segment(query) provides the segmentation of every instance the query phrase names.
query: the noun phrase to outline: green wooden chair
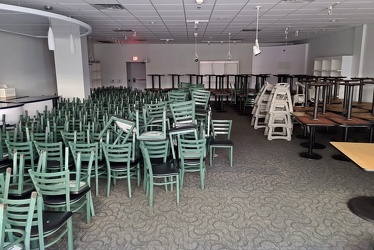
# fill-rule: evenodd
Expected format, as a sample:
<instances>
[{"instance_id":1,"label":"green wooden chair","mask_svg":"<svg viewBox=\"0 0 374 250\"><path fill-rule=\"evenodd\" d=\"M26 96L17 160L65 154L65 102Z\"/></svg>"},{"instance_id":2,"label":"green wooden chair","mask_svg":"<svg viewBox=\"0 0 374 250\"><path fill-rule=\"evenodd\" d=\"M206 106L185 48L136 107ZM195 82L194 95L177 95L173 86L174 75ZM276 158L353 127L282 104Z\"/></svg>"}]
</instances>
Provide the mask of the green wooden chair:
<instances>
[{"instance_id":1,"label":"green wooden chair","mask_svg":"<svg viewBox=\"0 0 374 250\"><path fill-rule=\"evenodd\" d=\"M78 165L83 172L93 178L95 178L96 192L97 196L99 192L99 176L105 174L105 160L99 160L99 146L98 142L88 143L77 143L69 142L69 147L75 163L76 169ZM78 152L81 152L81 157L80 162L78 159ZM90 160L93 154L93 161ZM88 179L89 183L90 185L90 181Z\"/></svg>"},{"instance_id":2,"label":"green wooden chair","mask_svg":"<svg viewBox=\"0 0 374 250\"><path fill-rule=\"evenodd\" d=\"M177 203L179 203L179 195L180 191L179 182L180 177L179 174L179 170L174 162L166 162L156 163L152 164L150 156L153 154L152 150L160 150L156 147L154 148L148 145L146 146L144 141L140 141L140 147L142 152L144 163L144 171L146 171L144 183L146 186L146 193L149 197L149 206L151 207L153 206L153 202L154 186L164 186L166 187L170 185L176 185L176 193ZM168 146L168 141L165 140L164 142L167 148Z\"/></svg>"},{"instance_id":3,"label":"green wooden chair","mask_svg":"<svg viewBox=\"0 0 374 250\"><path fill-rule=\"evenodd\" d=\"M181 182L180 184L182 190L184 181L184 176L186 172L199 172L200 176L201 189L204 190L205 176L206 168L205 164L206 148L206 139L191 140L179 139L178 145L180 152L180 176Z\"/></svg>"},{"instance_id":4,"label":"green wooden chair","mask_svg":"<svg viewBox=\"0 0 374 250\"><path fill-rule=\"evenodd\" d=\"M141 126L140 121L140 117L138 108L136 111L136 136L137 140L141 141L146 140L146 141L151 140L165 140L167 136L167 129L168 127L166 115L166 109L167 107L165 102L161 104L151 104L143 106L143 116L144 126Z\"/></svg>"},{"instance_id":5,"label":"green wooden chair","mask_svg":"<svg viewBox=\"0 0 374 250\"><path fill-rule=\"evenodd\" d=\"M198 135L197 131L198 127L196 123L195 116L195 104L193 100L189 101L175 103L171 103L170 106L173 118L173 126L169 129L168 134L169 132L169 138L172 151L173 159L177 159L173 145L173 140L174 140L173 136L177 136L179 139L181 135L192 134L196 140L198 139Z\"/></svg>"},{"instance_id":6,"label":"green wooden chair","mask_svg":"<svg viewBox=\"0 0 374 250\"><path fill-rule=\"evenodd\" d=\"M24 249L24 243L26 231L19 229L14 229L6 228L7 222L7 209L8 205L3 203L0 203L0 249Z\"/></svg>"},{"instance_id":7,"label":"green wooden chair","mask_svg":"<svg viewBox=\"0 0 374 250\"><path fill-rule=\"evenodd\" d=\"M106 195L109 196L110 192L111 180L113 179L115 184L117 179L127 179L128 191L129 198L133 197L132 196L131 187L131 179L135 178L139 187L140 183L140 167L136 162L132 162L132 143L120 144L113 145L104 143L102 145L106 161L107 171L107 190Z\"/></svg>"},{"instance_id":8,"label":"green wooden chair","mask_svg":"<svg viewBox=\"0 0 374 250\"><path fill-rule=\"evenodd\" d=\"M232 167L233 157L233 142L230 138L231 134L232 120L213 120L211 121L212 127L213 138L210 142L209 148L210 160L210 164L212 167L212 163L215 152L215 148L228 148L229 150L229 155L230 167Z\"/></svg>"},{"instance_id":9,"label":"green wooden chair","mask_svg":"<svg viewBox=\"0 0 374 250\"><path fill-rule=\"evenodd\" d=\"M42 171L38 172L29 170L30 175L37 192L42 196L43 203L46 208L51 208L66 211L71 211L76 212L85 207L87 224L91 221L91 217L95 215L93 205L91 193L91 189L88 183L89 181L89 177L83 178L84 174L80 174L79 164L75 176L71 179L69 170L60 171L58 172L46 173ZM41 161L46 161L46 152L43 152L43 158ZM80 159L80 152L78 155ZM93 155L92 160L93 162Z\"/></svg>"},{"instance_id":10,"label":"green wooden chair","mask_svg":"<svg viewBox=\"0 0 374 250\"><path fill-rule=\"evenodd\" d=\"M38 196L36 192L32 192L31 198L27 199L18 200L0 199L0 202L7 204L6 217L6 227L5 232L11 243L17 245L24 241L25 249L37 248L38 249L44 249L53 245L66 235L67 235L68 245L68 249L72 250L74 247L73 243L72 212L68 210L66 211L55 211L43 210L43 200L41 196ZM58 182L54 182L51 180L48 184L56 190L62 188L65 192L68 191L69 186L65 184L59 186ZM10 226L10 230L6 228ZM48 237L48 241L44 240Z\"/></svg>"},{"instance_id":11,"label":"green wooden chair","mask_svg":"<svg viewBox=\"0 0 374 250\"><path fill-rule=\"evenodd\" d=\"M47 172L59 171L63 171L65 168L65 157L66 153L63 149L63 143L61 142L46 142L48 143L42 142L34 141L34 144L39 155L39 157L41 156L41 152L44 151L46 152L47 162ZM74 165L72 158L68 158L68 164L69 168ZM69 151L66 152L69 153Z\"/></svg>"},{"instance_id":12,"label":"green wooden chair","mask_svg":"<svg viewBox=\"0 0 374 250\"><path fill-rule=\"evenodd\" d=\"M8 198L9 189L10 183L11 173L12 169L11 168L7 168L5 173L0 173L0 198Z\"/></svg>"}]
</instances>

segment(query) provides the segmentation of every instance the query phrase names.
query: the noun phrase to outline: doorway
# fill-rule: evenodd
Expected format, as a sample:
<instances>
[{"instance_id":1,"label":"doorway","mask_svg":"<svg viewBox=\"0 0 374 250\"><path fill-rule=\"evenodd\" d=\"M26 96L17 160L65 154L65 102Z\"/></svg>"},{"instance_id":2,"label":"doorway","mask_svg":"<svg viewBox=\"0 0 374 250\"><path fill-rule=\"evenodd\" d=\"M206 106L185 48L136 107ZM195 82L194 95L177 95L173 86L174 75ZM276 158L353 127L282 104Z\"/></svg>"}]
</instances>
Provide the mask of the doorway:
<instances>
[{"instance_id":1,"label":"doorway","mask_svg":"<svg viewBox=\"0 0 374 250\"><path fill-rule=\"evenodd\" d=\"M146 87L146 63L144 62L128 62L126 63L127 77L127 86L130 87L144 90Z\"/></svg>"}]
</instances>

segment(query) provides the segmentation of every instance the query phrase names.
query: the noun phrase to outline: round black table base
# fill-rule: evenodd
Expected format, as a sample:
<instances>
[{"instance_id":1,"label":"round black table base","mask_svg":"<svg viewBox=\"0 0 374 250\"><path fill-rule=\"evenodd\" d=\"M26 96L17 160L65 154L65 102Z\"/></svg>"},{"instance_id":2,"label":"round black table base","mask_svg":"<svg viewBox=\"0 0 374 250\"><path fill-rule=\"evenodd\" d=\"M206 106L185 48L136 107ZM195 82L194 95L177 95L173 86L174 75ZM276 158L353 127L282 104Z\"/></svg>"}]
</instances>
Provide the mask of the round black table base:
<instances>
[{"instance_id":1,"label":"round black table base","mask_svg":"<svg viewBox=\"0 0 374 250\"><path fill-rule=\"evenodd\" d=\"M326 147L325 145L318 143L314 143L313 148L314 149L325 149ZM309 142L304 142L299 144L301 145L299 146L302 146L304 148L308 148L309 146Z\"/></svg>"},{"instance_id":2,"label":"round black table base","mask_svg":"<svg viewBox=\"0 0 374 250\"><path fill-rule=\"evenodd\" d=\"M301 139L309 139L309 136L305 136L304 134L303 134L296 135L296 138Z\"/></svg>"},{"instance_id":3,"label":"round black table base","mask_svg":"<svg viewBox=\"0 0 374 250\"><path fill-rule=\"evenodd\" d=\"M350 159L344 155L342 154L334 154L336 155L332 155L332 158L336 160L343 161L348 161L346 162L350 161Z\"/></svg>"},{"instance_id":4,"label":"round black table base","mask_svg":"<svg viewBox=\"0 0 374 250\"><path fill-rule=\"evenodd\" d=\"M301 152L303 153L299 153L299 156L304 158L316 160L322 159L322 156L318 154L314 153L309 154L308 152Z\"/></svg>"},{"instance_id":5,"label":"round black table base","mask_svg":"<svg viewBox=\"0 0 374 250\"><path fill-rule=\"evenodd\" d=\"M360 217L363 219L374 222L374 197L364 196L359 196L361 197L356 197L351 199L348 203L348 207L351 211L351 212Z\"/></svg>"}]
</instances>

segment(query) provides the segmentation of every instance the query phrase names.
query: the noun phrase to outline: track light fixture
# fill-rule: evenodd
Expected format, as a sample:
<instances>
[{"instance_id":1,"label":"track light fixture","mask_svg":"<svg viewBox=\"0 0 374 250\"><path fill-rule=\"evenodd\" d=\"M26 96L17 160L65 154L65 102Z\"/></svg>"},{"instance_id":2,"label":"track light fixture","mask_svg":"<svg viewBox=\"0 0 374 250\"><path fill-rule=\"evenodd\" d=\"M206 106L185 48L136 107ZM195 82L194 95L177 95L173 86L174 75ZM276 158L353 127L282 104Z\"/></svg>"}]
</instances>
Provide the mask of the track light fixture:
<instances>
[{"instance_id":1,"label":"track light fixture","mask_svg":"<svg viewBox=\"0 0 374 250\"><path fill-rule=\"evenodd\" d=\"M195 56L194 61L197 62L199 61L199 58L197 52L197 37L198 33L194 33L195 41Z\"/></svg>"},{"instance_id":2,"label":"track light fixture","mask_svg":"<svg viewBox=\"0 0 374 250\"><path fill-rule=\"evenodd\" d=\"M258 41L258 24L259 14L259 10L261 7L262 6L257 6L255 7L257 10L256 27L256 34L255 45L253 47L253 54L256 56L260 54L261 52Z\"/></svg>"},{"instance_id":3,"label":"track light fixture","mask_svg":"<svg viewBox=\"0 0 374 250\"><path fill-rule=\"evenodd\" d=\"M328 15L331 15L332 14L332 10L333 6L329 6L328 9Z\"/></svg>"},{"instance_id":4,"label":"track light fixture","mask_svg":"<svg viewBox=\"0 0 374 250\"><path fill-rule=\"evenodd\" d=\"M230 41L231 39L231 33L228 33L229 37L229 49L226 59L227 61L231 61L232 58L231 53Z\"/></svg>"},{"instance_id":5,"label":"track light fixture","mask_svg":"<svg viewBox=\"0 0 374 250\"><path fill-rule=\"evenodd\" d=\"M72 54L76 53L76 51L75 42L72 34L70 34L69 41L69 45L70 51Z\"/></svg>"},{"instance_id":6,"label":"track light fixture","mask_svg":"<svg viewBox=\"0 0 374 250\"><path fill-rule=\"evenodd\" d=\"M49 50L55 50L55 40L53 31L51 25L48 30L48 34L47 38L48 42L48 46Z\"/></svg>"},{"instance_id":7,"label":"track light fixture","mask_svg":"<svg viewBox=\"0 0 374 250\"><path fill-rule=\"evenodd\" d=\"M196 4L201 5L203 2L203 0L196 0Z\"/></svg>"}]
</instances>

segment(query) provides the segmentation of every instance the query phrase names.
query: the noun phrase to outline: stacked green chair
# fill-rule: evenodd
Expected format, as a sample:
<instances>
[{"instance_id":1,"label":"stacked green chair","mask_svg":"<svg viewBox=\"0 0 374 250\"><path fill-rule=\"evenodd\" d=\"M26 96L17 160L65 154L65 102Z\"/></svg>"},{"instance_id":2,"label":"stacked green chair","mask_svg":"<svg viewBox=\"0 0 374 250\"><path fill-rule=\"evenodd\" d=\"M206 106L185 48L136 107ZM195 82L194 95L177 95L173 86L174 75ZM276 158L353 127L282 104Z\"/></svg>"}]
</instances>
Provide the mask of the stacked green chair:
<instances>
[{"instance_id":1,"label":"stacked green chair","mask_svg":"<svg viewBox=\"0 0 374 250\"><path fill-rule=\"evenodd\" d=\"M14 229L6 228L7 223L7 211L8 205L4 203L0 203L0 249L24 249L25 231L20 229ZM0 198L0 200L2 199L4 198Z\"/></svg>"},{"instance_id":2,"label":"stacked green chair","mask_svg":"<svg viewBox=\"0 0 374 250\"><path fill-rule=\"evenodd\" d=\"M162 140L166 139L168 126L167 124L166 111L167 107L165 102L157 104L148 104L143 107L143 112L144 120L143 118L144 126L140 125L139 111L136 109L136 137L138 141L147 140Z\"/></svg>"},{"instance_id":3,"label":"stacked green chair","mask_svg":"<svg viewBox=\"0 0 374 250\"><path fill-rule=\"evenodd\" d=\"M91 221L91 217L95 215L94 210L91 193L91 189L89 185L89 176L85 175L85 173L81 173L78 165L76 171L71 173L68 169L63 171L47 173L43 171L44 165L38 172L29 170L30 175L37 192L42 196L42 200L45 208L66 211L76 212L85 208L87 224ZM45 152L43 152L43 158L46 159ZM78 160L80 160L80 154L79 152ZM93 155L92 157L91 156L93 162Z\"/></svg>"},{"instance_id":4,"label":"stacked green chair","mask_svg":"<svg viewBox=\"0 0 374 250\"><path fill-rule=\"evenodd\" d=\"M88 176L95 178L96 190L96 196L99 192L99 176L105 174L105 161L103 160L99 161L99 146L98 142L88 143L77 143L69 142L69 148L74 160L76 169L79 167L81 171L82 171ZM78 159L78 153L81 153L81 159ZM88 179L89 185L91 180Z\"/></svg>"},{"instance_id":5,"label":"stacked green chair","mask_svg":"<svg viewBox=\"0 0 374 250\"><path fill-rule=\"evenodd\" d=\"M180 176L179 175L179 170L176 165L173 161L157 163L152 164L151 160L150 155L161 154L161 158L166 157L168 153L166 149L168 148L168 140L156 142L150 142L154 145L146 144L148 142L142 141L140 142L140 146L143 157L144 163L144 171L146 171L144 183L146 187L146 192L149 197L149 206L152 207L153 205L153 200L154 186L163 186L176 185L176 193L177 203L179 203L179 194L180 190L179 183ZM156 145L160 143L160 146Z\"/></svg>"},{"instance_id":6,"label":"stacked green chair","mask_svg":"<svg viewBox=\"0 0 374 250\"><path fill-rule=\"evenodd\" d=\"M182 134L183 135L192 134L196 140L198 139L198 135L197 131L198 127L196 123L195 116L195 104L193 100L189 101L175 103L171 103L170 106L173 118L173 123L172 127L168 130L170 143L171 146L173 159L177 159L176 158L175 150L173 146L174 140L173 136L176 136L178 140Z\"/></svg>"},{"instance_id":7,"label":"stacked green chair","mask_svg":"<svg viewBox=\"0 0 374 250\"><path fill-rule=\"evenodd\" d=\"M204 137L203 139L193 140L179 139L178 144L180 151L180 176L181 181L180 185L182 190L184 182L184 177L185 173L190 172L199 172L200 176L201 189L204 190L205 176L206 168L205 164L206 148L206 140Z\"/></svg>"},{"instance_id":8,"label":"stacked green chair","mask_svg":"<svg viewBox=\"0 0 374 250\"><path fill-rule=\"evenodd\" d=\"M5 233L10 240L10 244L18 246L24 242L25 249L29 249L37 247L39 249L44 249L53 245L65 236L67 236L68 245L68 249L71 250L74 248L72 222L72 212L68 209L61 211L52 211L43 209L43 198L33 191L31 198L19 200L0 199L0 203L7 204L5 224L11 229L5 229ZM62 189L61 195L69 190L68 183L60 183L62 188L58 188L58 185L51 185L58 183L50 179L49 186L53 187L52 193L61 189ZM8 245L4 248L6 249L11 245Z\"/></svg>"},{"instance_id":9,"label":"stacked green chair","mask_svg":"<svg viewBox=\"0 0 374 250\"><path fill-rule=\"evenodd\" d=\"M213 138L210 142L209 148L210 148L209 152L210 156L210 164L212 167L212 163L215 152L215 148L228 148L229 150L229 155L230 167L232 167L233 157L233 142L230 137L231 135L232 120L212 120L212 128Z\"/></svg>"},{"instance_id":10,"label":"stacked green chair","mask_svg":"<svg viewBox=\"0 0 374 250\"><path fill-rule=\"evenodd\" d=\"M11 168L7 168L5 173L0 173L0 198L8 198L9 188L10 184L11 172Z\"/></svg>"},{"instance_id":11,"label":"stacked green chair","mask_svg":"<svg viewBox=\"0 0 374 250\"><path fill-rule=\"evenodd\" d=\"M132 196L131 189L131 179L135 178L139 187L140 183L140 168L138 163L132 161L132 143L120 144L115 144L115 145L103 143L102 145L106 161L107 171L107 190L106 195L109 196L110 192L111 180L113 179L115 184L117 179L127 179L128 191L129 198L133 197Z\"/></svg>"}]
</instances>

